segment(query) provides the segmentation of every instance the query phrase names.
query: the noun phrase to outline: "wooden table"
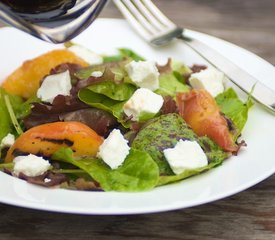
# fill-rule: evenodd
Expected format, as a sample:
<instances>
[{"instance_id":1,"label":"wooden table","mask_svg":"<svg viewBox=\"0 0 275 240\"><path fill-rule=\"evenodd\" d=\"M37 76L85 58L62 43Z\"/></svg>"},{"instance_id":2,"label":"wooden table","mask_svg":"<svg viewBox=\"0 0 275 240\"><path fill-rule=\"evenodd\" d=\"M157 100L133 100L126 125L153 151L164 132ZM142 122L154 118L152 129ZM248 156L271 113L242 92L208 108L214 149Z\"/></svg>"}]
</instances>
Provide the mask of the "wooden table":
<instances>
[{"instance_id":1,"label":"wooden table","mask_svg":"<svg viewBox=\"0 0 275 240\"><path fill-rule=\"evenodd\" d=\"M275 239L275 174L272 177L245 191L223 200L197 207L164 213L126 216L85 216L46 212L26 209L0 204L0 240L6 240L29 239L27 240L62 239L72 240L79 239L95 239L99 240L114 239L163 239L167 240L190 239L238 239L242 240L246 239L253 240ZM155 0L158 6L174 21L180 25L220 37L246 48L264 58L275 65L275 23L274 19L275 5L274 0L181 0ZM102 12L101 17L122 17L111 2Z\"/></svg>"}]
</instances>

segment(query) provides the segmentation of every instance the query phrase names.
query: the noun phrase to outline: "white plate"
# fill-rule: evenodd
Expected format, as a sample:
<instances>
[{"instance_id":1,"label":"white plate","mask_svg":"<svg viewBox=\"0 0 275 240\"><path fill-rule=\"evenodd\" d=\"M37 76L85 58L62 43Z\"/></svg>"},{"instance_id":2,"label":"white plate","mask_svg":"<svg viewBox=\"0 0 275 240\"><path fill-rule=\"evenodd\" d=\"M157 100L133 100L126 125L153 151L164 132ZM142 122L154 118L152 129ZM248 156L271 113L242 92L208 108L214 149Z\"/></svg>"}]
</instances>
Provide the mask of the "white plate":
<instances>
[{"instance_id":1,"label":"white plate","mask_svg":"<svg viewBox=\"0 0 275 240\"><path fill-rule=\"evenodd\" d=\"M251 112L242 136L249 145L241 151L238 156L226 160L222 166L200 175L178 183L157 188L151 191L139 193L97 192L86 192L57 189L48 189L32 185L3 173L0 173L0 201L8 204L36 209L62 212L88 214L129 214L157 212L194 206L220 199L247 189L271 175L275 172L274 150L275 142L275 117L260 108L256 105ZM183 61L188 64L204 62L194 54L179 41L164 48L153 49L140 39L123 20L107 19L98 19L92 26L81 35L74 40L99 53L113 53L117 47L129 47L149 59L153 59L164 62L170 56ZM2 80L26 59L32 58L51 49L61 47L40 41L11 28L0 29L0 37L1 41L0 48L1 57L0 80ZM275 74L275 70L273 66L251 53L227 42L196 32L190 32L194 36L209 44L253 75L258 77L275 90L275 79L271 79Z\"/></svg>"}]
</instances>

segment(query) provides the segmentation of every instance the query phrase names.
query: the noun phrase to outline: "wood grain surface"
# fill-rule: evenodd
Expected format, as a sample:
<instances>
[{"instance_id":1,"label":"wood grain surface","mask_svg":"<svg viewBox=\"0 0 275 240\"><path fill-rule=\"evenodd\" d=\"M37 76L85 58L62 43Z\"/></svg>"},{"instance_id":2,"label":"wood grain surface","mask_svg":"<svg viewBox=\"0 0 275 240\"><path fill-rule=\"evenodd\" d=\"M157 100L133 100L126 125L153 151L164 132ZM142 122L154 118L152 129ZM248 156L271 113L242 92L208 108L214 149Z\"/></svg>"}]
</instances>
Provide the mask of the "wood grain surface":
<instances>
[{"instance_id":1,"label":"wood grain surface","mask_svg":"<svg viewBox=\"0 0 275 240\"><path fill-rule=\"evenodd\" d=\"M191 239L224 239L275 240L275 174L261 183L245 191L225 199L193 208L161 213L142 215L114 216L85 216L46 212L21 208L0 204L0 240L12 240L23 239L34 240L55 239L59 240L92 239L100 240L115 239L131 239L135 240L148 239L163 239L168 240ZM153 1L174 21L179 25L217 36L241 46L259 55L275 65L275 21L274 17L275 7L275 0L162 0ZM122 17L111 1L101 14L101 17Z\"/></svg>"}]
</instances>

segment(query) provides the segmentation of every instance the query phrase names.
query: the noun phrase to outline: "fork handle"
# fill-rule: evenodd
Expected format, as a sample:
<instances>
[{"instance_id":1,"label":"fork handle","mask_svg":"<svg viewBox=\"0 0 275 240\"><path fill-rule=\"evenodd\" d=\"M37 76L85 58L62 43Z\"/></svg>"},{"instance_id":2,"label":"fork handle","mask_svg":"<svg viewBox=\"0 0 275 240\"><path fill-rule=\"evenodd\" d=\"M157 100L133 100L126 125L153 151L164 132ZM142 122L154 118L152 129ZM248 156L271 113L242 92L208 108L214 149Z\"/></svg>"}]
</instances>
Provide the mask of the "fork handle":
<instances>
[{"instance_id":1,"label":"fork handle","mask_svg":"<svg viewBox=\"0 0 275 240\"><path fill-rule=\"evenodd\" d=\"M245 71L241 69L231 61L220 54L211 47L196 39L191 38L183 34L179 36L179 39L183 40L186 44L207 61L212 65L221 71L237 86L246 93L251 95L255 101L259 103L272 113L275 114L275 91L265 85Z\"/></svg>"}]
</instances>

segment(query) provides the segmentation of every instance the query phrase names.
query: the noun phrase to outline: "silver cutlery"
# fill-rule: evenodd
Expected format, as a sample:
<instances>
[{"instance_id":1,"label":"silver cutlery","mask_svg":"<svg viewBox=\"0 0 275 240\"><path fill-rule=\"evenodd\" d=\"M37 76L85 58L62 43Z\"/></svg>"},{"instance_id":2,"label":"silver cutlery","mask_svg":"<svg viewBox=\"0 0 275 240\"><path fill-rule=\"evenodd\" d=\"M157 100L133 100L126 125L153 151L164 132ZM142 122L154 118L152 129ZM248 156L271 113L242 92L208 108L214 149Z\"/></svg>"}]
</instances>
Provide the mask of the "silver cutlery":
<instances>
[{"instance_id":1,"label":"silver cutlery","mask_svg":"<svg viewBox=\"0 0 275 240\"><path fill-rule=\"evenodd\" d=\"M144 40L154 46L160 46L168 43L174 39L179 39L181 40L206 60L212 65L221 71L236 85L247 94L251 94L252 98L272 113L275 114L275 91L268 87L259 80L254 77L220 54L212 48L202 42L187 35L184 28L179 27L170 20L149 0L112 0L124 16Z\"/></svg>"}]
</instances>

